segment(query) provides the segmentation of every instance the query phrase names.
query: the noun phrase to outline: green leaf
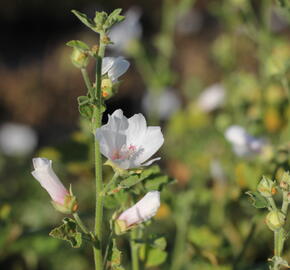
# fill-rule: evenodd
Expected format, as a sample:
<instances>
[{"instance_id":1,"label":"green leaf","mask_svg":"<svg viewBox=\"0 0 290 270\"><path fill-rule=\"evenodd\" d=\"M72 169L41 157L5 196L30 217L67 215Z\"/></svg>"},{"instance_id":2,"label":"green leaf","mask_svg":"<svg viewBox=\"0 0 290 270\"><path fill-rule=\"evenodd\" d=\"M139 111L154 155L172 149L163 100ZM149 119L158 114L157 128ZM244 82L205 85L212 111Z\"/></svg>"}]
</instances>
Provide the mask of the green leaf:
<instances>
[{"instance_id":1,"label":"green leaf","mask_svg":"<svg viewBox=\"0 0 290 270\"><path fill-rule=\"evenodd\" d=\"M108 17L108 14L105 12L96 12L95 14L94 21L96 25L96 27L98 30L102 30L103 26L103 25L106 21Z\"/></svg>"},{"instance_id":2,"label":"green leaf","mask_svg":"<svg viewBox=\"0 0 290 270\"><path fill-rule=\"evenodd\" d=\"M103 29L106 30L110 28L115 24L124 20L126 18L123 16L119 14L122 12L122 9L118 8L120 9L115 9L108 17L106 21L103 26Z\"/></svg>"},{"instance_id":3,"label":"green leaf","mask_svg":"<svg viewBox=\"0 0 290 270\"><path fill-rule=\"evenodd\" d=\"M63 224L56 228L52 230L49 234L51 237L59 239L64 240L69 242L73 248L78 248L81 246L82 242L82 235L81 233L77 231L77 226L74 220L73 220L69 218L64 218L63 221L64 224Z\"/></svg>"},{"instance_id":4,"label":"green leaf","mask_svg":"<svg viewBox=\"0 0 290 270\"><path fill-rule=\"evenodd\" d=\"M129 177L124 180L121 181L119 185L119 188L123 188L127 189L135 185L141 181L143 180L137 175L130 175Z\"/></svg>"},{"instance_id":5,"label":"green leaf","mask_svg":"<svg viewBox=\"0 0 290 270\"><path fill-rule=\"evenodd\" d=\"M146 260L145 263L146 267L150 267L157 266L165 262L165 261L167 257L167 252L157 248L149 248L147 251L145 245L142 245L140 251L140 257L142 261Z\"/></svg>"},{"instance_id":6,"label":"green leaf","mask_svg":"<svg viewBox=\"0 0 290 270\"><path fill-rule=\"evenodd\" d=\"M166 175L163 175L160 173L156 174L153 174L145 180L145 187L147 191L156 190L160 190L164 187L163 186L168 184L174 181L175 180L171 178Z\"/></svg>"},{"instance_id":7,"label":"green leaf","mask_svg":"<svg viewBox=\"0 0 290 270\"><path fill-rule=\"evenodd\" d=\"M89 18L88 18L86 14L80 12L75 10L70 11L84 24L88 27L94 31L96 31L94 22Z\"/></svg>"},{"instance_id":8,"label":"green leaf","mask_svg":"<svg viewBox=\"0 0 290 270\"><path fill-rule=\"evenodd\" d=\"M249 195L252 201L252 205L256 208L265 208L269 207L269 203L266 198L265 198L257 191L249 191L245 193L248 195Z\"/></svg>"},{"instance_id":9,"label":"green leaf","mask_svg":"<svg viewBox=\"0 0 290 270\"><path fill-rule=\"evenodd\" d=\"M80 96L77 98L78 102L79 105L83 105L89 103L90 101L90 99L86 96Z\"/></svg>"},{"instance_id":10,"label":"green leaf","mask_svg":"<svg viewBox=\"0 0 290 270\"><path fill-rule=\"evenodd\" d=\"M117 248L116 239L113 239L112 242L112 244L110 248L108 257L108 261L111 267L110 269L115 270L125 270L125 269L121 264L121 258L122 252Z\"/></svg>"},{"instance_id":11,"label":"green leaf","mask_svg":"<svg viewBox=\"0 0 290 270\"><path fill-rule=\"evenodd\" d=\"M82 52L86 52L90 50L89 46L85 43L81 41L77 40L72 40L66 43L66 45L70 47L75 48L81 51Z\"/></svg>"},{"instance_id":12,"label":"green leaf","mask_svg":"<svg viewBox=\"0 0 290 270\"><path fill-rule=\"evenodd\" d=\"M92 119L93 115L93 105L89 103L86 103L80 104L80 102L78 108L81 115L86 118L90 120Z\"/></svg>"}]
</instances>

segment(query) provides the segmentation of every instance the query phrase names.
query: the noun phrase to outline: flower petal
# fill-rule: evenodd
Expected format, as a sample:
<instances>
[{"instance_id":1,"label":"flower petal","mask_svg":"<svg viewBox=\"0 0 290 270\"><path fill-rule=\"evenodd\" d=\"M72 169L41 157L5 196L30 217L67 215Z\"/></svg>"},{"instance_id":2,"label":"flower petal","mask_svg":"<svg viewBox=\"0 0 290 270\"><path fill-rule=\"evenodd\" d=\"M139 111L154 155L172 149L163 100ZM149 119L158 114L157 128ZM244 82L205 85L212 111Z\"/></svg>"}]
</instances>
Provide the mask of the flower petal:
<instances>
[{"instance_id":1,"label":"flower petal","mask_svg":"<svg viewBox=\"0 0 290 270\"><path fill-rule=\"evenodd\" d=\"M162 133L160 127L150 126L152 127L148 127L146 132L143 138L140 147L144 150L135 158L135 163L140 165L148 159L154 154L155 154L162 145L164 141L164 138Z\"/></svg>"},{"instance_id":2,"label":"flower petal","mask_svg":"<svg viewBox=\"0 0 290 270\"><path fill-rule=\"evenodd\" d=\"M104 57L102 63L102 75L105 75L113 65L116 59L117 58L111 57Z\"/></svg>"},{"instance_id":3,"label":"flower petal","mask_svg":"<svg viewBox=\"0 0 290 270\"><path fill-rule=\"evenodd\" d=\"M52 161L45 158L34 158L33 161L34 168L35 170L31 173L34 177L49 194L53 201L63 204L64 202L65 197L68 193L68 192L54 172L51 166L52 162Z\"/></svg>"},{"instance_id":4,"label":"flower petal","mask_svg":"<svg viewBox=\"0 0 290 270\"><path fill-rule=\"evenodd\" d=\"M109 78L113 81L111 82L116 82L120 76L124 74L128 69L130 65L130 64L128 61L121 57L117 57L119 58L116 58L114 63L112 67L109 69L108 74Z\"/></svg>"},{"instance_id":5,"label":"flower petal","mask_svg":"<svg viewBox=\"0 0 290 270\"><path fill-rule=\"evenodd\" d=\"M161 159L161 157L157 157L157 158L152 159L140 165L143 166L149 166L156 161Z\"/></svg>"}]
</instances>

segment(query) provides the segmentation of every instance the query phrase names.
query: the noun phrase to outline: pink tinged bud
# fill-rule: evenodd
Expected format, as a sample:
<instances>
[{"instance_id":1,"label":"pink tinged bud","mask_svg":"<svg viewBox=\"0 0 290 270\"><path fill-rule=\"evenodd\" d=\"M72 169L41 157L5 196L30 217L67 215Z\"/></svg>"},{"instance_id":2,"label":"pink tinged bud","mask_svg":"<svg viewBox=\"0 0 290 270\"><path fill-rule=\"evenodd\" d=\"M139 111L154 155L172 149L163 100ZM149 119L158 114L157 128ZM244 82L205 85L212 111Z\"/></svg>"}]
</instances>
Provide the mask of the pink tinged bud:
<instances>
[{"instance_id":1,"label":"pink tinged bud","mask_svg":"<svg viewBox=\"0 0 290 270\"><path fill-rule=\"evenodd\" d=\"M33 161L34 171L31 172L34 177L49 194L54 203L56 203L62 205L66 204L67 197L71 195L69 193L68 191L61 182L57 176L54 172L52 168L52 161L45 158L33 158Z\"/></svg>"},{"instance_id":2,"label":"pink tinged bud","mask_svg":"<svg viewBox=\"0 0 290 270\"><path fill-rule=\"evenodd\" d=\"M133 226L149 220L150 219L156 214L160 206L160 192L158 191L149 191L143 198L130 208L125 211L117 218L117 223L122 226L120 227L121 231L124 231L128 229Z\"/></svg>"}]
</instances>

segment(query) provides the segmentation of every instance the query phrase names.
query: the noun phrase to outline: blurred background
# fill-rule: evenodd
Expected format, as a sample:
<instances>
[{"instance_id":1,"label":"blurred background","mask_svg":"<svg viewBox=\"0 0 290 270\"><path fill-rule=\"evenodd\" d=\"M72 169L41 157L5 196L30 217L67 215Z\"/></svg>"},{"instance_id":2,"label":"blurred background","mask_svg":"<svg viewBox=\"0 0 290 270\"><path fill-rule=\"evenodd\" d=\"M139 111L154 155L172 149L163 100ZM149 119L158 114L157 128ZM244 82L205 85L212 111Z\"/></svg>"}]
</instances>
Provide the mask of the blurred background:
<instances>
[{"instance_id":1,"label":"blurred background","mask_svg":"<svg viewBox=\"0 0 290 270\"><path fill-rule=\"evenodd\" d=\"M161 150L161 168L175 180L162 190L162 205L149 230L168 238L165 250L153 250L150 258L143 258L146 269L215 269L219 270L267 269L266 261L273 253L272 234L264 223L265 211L253 209L245 191L255 189L263 174L276 179L289 168L290 132L290 89L289 85L290 55L290 6L287 0L272 1L216 0L118 0L22 1L13 0L0 2L1 41L0 46L0 268L12 270L86 270L93 269L91 249L85 246L80 249L71 249L69 245L48 236L49 231L56 225L61 223L62 216L54 211L47 194L31 176L32 167L31 158L37 156L53 159L55 171L67 186L71 183L80 203L82 217L90 225L94 206L91 135L86 121L79 116L76 98L86 92L80 71L72 65L70 59L71 49L64 44L71 39L83 40L91 46L97 43L96 35L79 22L69 10L76 9L93 17L96 10L109 12L121 7L127 19L113 28L109 35L114 44L109 46L106 56L124 56L132 64L123 78L117 94L108 101L104 119L117 108L122 108L127 117L140 112L146 115L149 125L161 125L165 136L165 143ZM126 269L130 269L127 237L118 243L125 254L123 260ZM286 242L285 258L290 260L290 253ZM92 76L94 67L90 64L89 69Z\"/></svg>"}]
</instances>

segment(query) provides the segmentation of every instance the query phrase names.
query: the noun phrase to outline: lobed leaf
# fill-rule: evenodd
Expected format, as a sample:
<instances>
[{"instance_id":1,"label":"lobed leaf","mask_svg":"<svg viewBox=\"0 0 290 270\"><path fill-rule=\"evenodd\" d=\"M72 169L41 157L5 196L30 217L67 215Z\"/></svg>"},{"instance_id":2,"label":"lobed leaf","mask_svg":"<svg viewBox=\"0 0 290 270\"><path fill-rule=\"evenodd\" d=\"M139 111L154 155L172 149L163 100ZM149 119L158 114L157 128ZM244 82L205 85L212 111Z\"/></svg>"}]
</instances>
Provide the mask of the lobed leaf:
<instances>
[{"instance_id":1,"label":"lobed leaf","mask_svg":"<svg viewBox=\"0 0 290 270\"><path fill-rule=\"evenodd\" d=\"M82 235L81 233L77 231L77 225L74 220L73 220L69 218L64 218L63 221L64 224L63 224L56 228L52 230L49 234L51 237L59 239L64 240L69 242L73 248L78 248L81 246L82 242Z\"/></svg>"}]
</instances>

